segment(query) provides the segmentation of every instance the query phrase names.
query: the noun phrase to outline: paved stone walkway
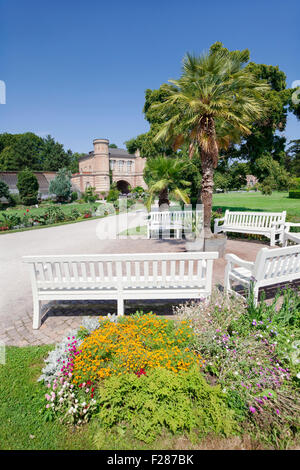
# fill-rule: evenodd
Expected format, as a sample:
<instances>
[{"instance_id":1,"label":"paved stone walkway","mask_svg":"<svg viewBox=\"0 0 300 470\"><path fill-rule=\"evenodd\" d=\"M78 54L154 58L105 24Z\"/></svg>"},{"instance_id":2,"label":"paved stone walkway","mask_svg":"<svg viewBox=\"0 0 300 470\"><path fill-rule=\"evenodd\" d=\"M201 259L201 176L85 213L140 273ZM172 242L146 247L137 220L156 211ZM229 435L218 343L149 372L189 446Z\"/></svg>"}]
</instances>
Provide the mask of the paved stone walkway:
<instances>
[{"instance_id":1,"label":"paved stone walkway","mask_svg":"<svg viewBox=\"0 0 300 470\"><path fill-rule=\"evenodd\" d=\"M22 262L22 255L40 254L122 253L185 251L185 242L181 240L148 240L144 238L132 239L99 239L99 233L104 231L104 224L108 224L113 238L115 228L113 223L115 219L107 217L100 222L96 220L82 223L5 235L0 236L0 289L1 294L0 303L0 341L7 345L15 345L19 346L49 344L57 342L71 330L77 328L81 325L83 317L91 315L97 316L116 312L116 303L103 301L69 302L70 301L51 302L44 306L45 316L39 330L32 330L32 295L27 267ZM172 315L172 302L154 301L145 302L133 301L126 304L126 313L132 313L137 310L152 311L158 314ZM227 252L233 253L249 261L253 261L262 244L250 242L227 240ZM214 261L213 278L214 285L223 284L225 264L225 259L218 259ZM118 234L125 228L120 226Z\"/></svg>"}]
</instances>

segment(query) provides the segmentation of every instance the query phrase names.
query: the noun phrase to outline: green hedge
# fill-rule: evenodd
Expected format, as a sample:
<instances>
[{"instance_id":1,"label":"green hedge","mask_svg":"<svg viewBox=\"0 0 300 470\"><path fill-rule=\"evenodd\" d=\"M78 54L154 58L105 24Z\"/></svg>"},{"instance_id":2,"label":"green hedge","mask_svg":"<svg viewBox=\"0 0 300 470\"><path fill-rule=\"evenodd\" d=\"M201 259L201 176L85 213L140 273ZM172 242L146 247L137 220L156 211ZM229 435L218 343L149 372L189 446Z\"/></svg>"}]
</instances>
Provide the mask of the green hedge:
<instances>
[{"instance_id":1,"label":"green hedge","mask_svg":"<svg viewBox=\"0 0 300 470\"><path fill-rule=\"evenodd\" d=\"M289 191L289 198L300 199L300 188L299 190L295 190Z\"/></svg>"}]
</instances>

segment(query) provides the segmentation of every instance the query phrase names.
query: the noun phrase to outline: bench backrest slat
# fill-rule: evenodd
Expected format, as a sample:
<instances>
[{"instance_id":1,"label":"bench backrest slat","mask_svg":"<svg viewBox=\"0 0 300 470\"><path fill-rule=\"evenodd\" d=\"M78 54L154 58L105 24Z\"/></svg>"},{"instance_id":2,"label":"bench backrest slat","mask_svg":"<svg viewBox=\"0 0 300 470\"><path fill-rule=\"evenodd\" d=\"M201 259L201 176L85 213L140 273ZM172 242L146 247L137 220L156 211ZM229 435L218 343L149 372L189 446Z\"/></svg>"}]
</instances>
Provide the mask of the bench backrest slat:
<instances>
[{"instance_id":1,"label":"bench backrest slat","mask_svg":"<svg viewBox=\"0 0 300 470\"><path fill-rule=\"evenodd\" d=\"M280 282L280 278L285 277L292 276L298 273L300 274L300 245L273 249L263 248L258 254L255 262L254 271L254 278L258 281L274 279L274 282Z\"/></svg>"},{"instance_id":2,"label":"bench backrest slat","mask_svg":"<svg viewBox=\"0 0 300 470\"><path fill-rule=\"evenodd\" d=\"M232 211L226 210L224 218L224 225L232 226L237 227L245 227L266 228L270 228L274 222L279 223L285 222L286 216L286 210L281 213L270 212L255 212L249 211L245 212L241 211Z\"/></svg>"},{"instance_id":3,"label":"bench backrest slat","mask_svg":"<svg viewBox=\"0 0 300 470\"><path fill-rule=\"evenodd\" d=\"M32 263L34 270L33 274L38 289L93 287L108 287L114 289L144 287L158 287L179 286L194 287L208 285L206 277L210 276L213 260L219 256L217 252L185 252L183 253L160 253L105 255L83 255L24 257L24 261Z\"/></svg>"}]
</instances>

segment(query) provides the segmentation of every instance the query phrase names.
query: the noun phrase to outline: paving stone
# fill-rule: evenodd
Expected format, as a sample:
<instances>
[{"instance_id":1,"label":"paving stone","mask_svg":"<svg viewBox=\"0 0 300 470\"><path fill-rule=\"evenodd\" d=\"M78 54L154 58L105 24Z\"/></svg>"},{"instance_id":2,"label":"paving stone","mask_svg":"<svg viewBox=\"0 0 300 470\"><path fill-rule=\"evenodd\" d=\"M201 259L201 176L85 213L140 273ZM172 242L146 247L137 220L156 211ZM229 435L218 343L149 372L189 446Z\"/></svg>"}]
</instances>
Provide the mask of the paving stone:
<instances>
[{"instance_id":1,"label":"paving stone","mask_svg":"<svg viewBox=\"0 0 300 470\"><path fill-rule=\"evenodd\" d=\"M45 318L39 330L32 330L32 308L31 299L19 299L15 300L17 307L14 313L14 302L10 303L9 315L2 317L0 325L0 340L6 345L13 345L18 346L52 344L58 342L72 330L80 327L85 316L99 317L104 316L109 312L116 313L116 303L105 301L52 301L42 306ZM150 240L141 239L133 240L111 240L109 252L114 253L161 252L170 251L175 252L185 251L185 245L184 241ZM227 240L227 251L249 261L254 261L257 253L264 245L257 243L234 240ZM221 258L214 261L213 278L214 285L222 285L224 279L225 259ZM156 307L158 312L172 317L172 303L159 302L145 302L145 308L154 311ZM142 304L138 301L126 302L127 313L135 312ZM20 307L24 303L24 312L20 311Z\"/></svg>"}]
</instances>

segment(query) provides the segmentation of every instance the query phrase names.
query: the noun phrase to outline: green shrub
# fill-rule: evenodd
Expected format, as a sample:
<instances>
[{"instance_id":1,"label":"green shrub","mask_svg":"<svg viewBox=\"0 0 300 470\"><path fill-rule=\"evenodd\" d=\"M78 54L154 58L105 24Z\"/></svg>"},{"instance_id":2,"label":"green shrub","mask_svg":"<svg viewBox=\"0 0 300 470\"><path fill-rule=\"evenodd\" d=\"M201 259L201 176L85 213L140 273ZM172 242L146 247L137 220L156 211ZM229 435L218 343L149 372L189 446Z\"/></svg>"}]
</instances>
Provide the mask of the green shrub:
<instances>
[{"instance_id":1,"label":"green shrub","mask_svg":"<svg viewBox=\"0 0 300 470\"><path fill-rule=\"evenodd\" d=\"M48 207L45 213L46 216L49 224L51 224L63 221L67 219L67 218L63 210L58 206L53 205Z\"/></svg>"},{"instance_id":2,"label":"green shrub","mask_svg":"<svg viewBox=\"0 0 300 470\"><path fill-rule=\"evenodd\" d=\"M38 181L36 177L31 170L26 169L18 173L18 178L17 185L21 201L25 205L32 205L37 203L37 199L39 186Z\"/></svg>"},{"instance_id":3,"label":"green shrub","mask_svg":"<svg viewBox=\"0 0 300 470\"><path fill-rule=\"evenodd\" d=\"M7 229L12 229L16 226L20 225L21 223L21 217L15 214L9 214L6 212L4 213L2 213L0 218L0 222L1 226L3 224L9 228Z\"/></svg>"},{"instance_id":4,"label":"green shrub","mask_svg":"<svg viewBox=\"0 0 300 470\"><path fill-rule=\"evenodd\" d=\"M58 202L65 202L69 200L71 192L71 183L70 179L71 175L70 171L64 168L58 171L58 173L54 179L50 182L49 189L49 193L51 194L55 194Z\"/></svg>"},{"instance_id":5,"label":"green shrub","mask_svg":"<svg viewBox=\"0 0 300 470\"><path fill-rule=\"evenodd\" d=\"M72 208L72 209L69 216L71 220L77 220L80 216L81 218L81 214L79 210L75 208Z\"/></svg>"},{"instance_id":6,"label":"green shrub","mask_svg":"<svg viewBox=\"0 0 300 470\"><path fill-rule=\"evenodd\" d=\"M296 178L292 178L290 184L290 189L293 189L300 190L300 177L294 177Z\"/></svg>"},{"instance_id":7,"label":"green shrub","mask_svg":"<svg viewBox=\"0 0 300 470\"><path fill-rule=\"evenodd\" d=\"M86 202L94 203L98 198L97 194L95 192L95 188L93 187L88 187L83 194L82 197L84 201L84 202L88 203Z\"/></svg>"},{"instance_id":8,"label":"green shrub","mask_svg":"<svg viewBox=\"0 0 300 470\"><path fill-rule=\"evenodd\" d=\"M295 189L291 191L289 191L289 198L298 199L300 199L300 189L298 190L299 189Z\"/></svg>"},{"instance_id":9,"label":"green shrub","mask_svg":"<svg viewBox=\"0 0 300 470\"><path fill-rule=\"evenodd\" d=\"M110 189L106 198L106 201L109 202L114 202L118 201L119 195L120 195L120 191L116 189L112 188L113 189Z\"/></svg>"},{"instance_id":10,"label":"green shrub","mask_svg":"<svg viewBox=\"0 0 300 470\"><path fill-rule=\"evenodd\" d=\"M225 396L218 387L212 387L207 383L196 367L187 372L176 373L162 368L158 368L149 371L147 375L138 376L134 374L128 374L120 376L113 376L105 380L105 385L99 389L99 403L100 407L99 416L102 427L107 429L119 424L127 423L132 430L135 437L147 443L152 442L165 429L173 433L184 432L192 433L196 431L199 437L210 433L229 435L235 431L233 415L225 403Z\"/></svg>"},{"instance_id":11,"label":"green shrub","mask_svg":"<svg viewBox=\"0 0 300 470\"><path fill-rule=\"evenodd\" d=\"M71 194L71 200L72 202L77 200L78 199L78 195L76 191L73 191Z\"/></svg>"}]
</instances>

